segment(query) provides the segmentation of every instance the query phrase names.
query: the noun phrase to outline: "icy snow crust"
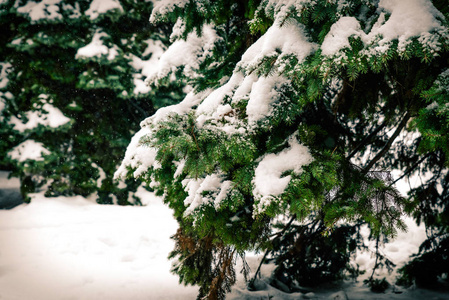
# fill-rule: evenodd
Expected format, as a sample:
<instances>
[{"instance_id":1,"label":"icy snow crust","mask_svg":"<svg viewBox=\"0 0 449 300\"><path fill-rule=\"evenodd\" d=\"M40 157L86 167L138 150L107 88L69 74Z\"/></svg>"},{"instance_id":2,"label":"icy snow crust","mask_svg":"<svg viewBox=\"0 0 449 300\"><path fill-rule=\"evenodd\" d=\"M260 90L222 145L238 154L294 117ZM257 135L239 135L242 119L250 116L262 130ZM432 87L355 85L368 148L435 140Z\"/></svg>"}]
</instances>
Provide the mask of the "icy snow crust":
<instances>
[{"instance_id":1,"label":"icy snow crust","mask_svg":"<svg viewBox=\"0 0 449 300\"><path fill-rule=\"evenodd\" d=\"M350 47L349 37L361 38L365 48L359 54L369 56L384 54L397 40L399 52L404 51L414 38L431 51L438 51L440 37L448 34L440 21L445 17L427 0L382 0L378 2L377 19L370 28L362 28L361 23L356 18L338 14L339 18L325 37L321 46L310 41L302 25L293 19L287 19L291 12L300 13L304 6L313 4L317 1L301 0L287 0L279 1L265 0L257 10L263 10L275 19L274 23L242 56L230 78L224 79L221 86L214 89L207 89L199 93L191 91L181 103L160 109L156 114L141 123L142 130L138 132L129 146L122 164L116 173L116 177L125 177L131 169L134 176L146 176L149 170L156 169L161 165L156 159L158 149L151 147L154 133L162 122L172 120L172 116L194 116L196 128L243 139L247 139L275 113L277 104L283 106L281 89L291 86L291 80L283 74L289 59L294 58L299 69L306 58L317 51L321 51L324 60L329 60L330 64L341 61L345 58L344 50ZM256 198L255 211L261 212L275 199L280 198L291 181L291 175L299 176L301 168L312 162L313 158L308 150L299 140L293 139L285 150L259 158L254 168L256 176L253 182L253 194ZM189 33L184 41L181 37L185 26L179 19L171 36L173 43L160 57L152 70L148 73L147 83L157 84L159 79L168 78L180 69L187 78L194 78L199 75L195 72L205 60L212 55L214 48L221 40L211 23L202 28L203 35L199 36L194 32ZM203 205L211 205L218 209L222 200L231 192L233 183L218 170L201 178L191 178L182 173L184 165L179 160L173 162L176 168L175 180L181 180L188 197L184 200L188 215ZM156 1L150 21L163 20L165 15L185 7L187 1L178 0ZM274 72L269 75L262 75L257 71L263 61L272 58ZM245 116L238 116L235 109L244 102ZM339 11L344 11L350 4L344 1L337 1ZM277 188L265 188L263 182L269 180L277 183ZM285 162L293 159L296 163L290 164ZM275 161L277 167L273 167L271 160ZM286 172L290 172L290 176L284 176Z\"/></svg>"}]
</instances>

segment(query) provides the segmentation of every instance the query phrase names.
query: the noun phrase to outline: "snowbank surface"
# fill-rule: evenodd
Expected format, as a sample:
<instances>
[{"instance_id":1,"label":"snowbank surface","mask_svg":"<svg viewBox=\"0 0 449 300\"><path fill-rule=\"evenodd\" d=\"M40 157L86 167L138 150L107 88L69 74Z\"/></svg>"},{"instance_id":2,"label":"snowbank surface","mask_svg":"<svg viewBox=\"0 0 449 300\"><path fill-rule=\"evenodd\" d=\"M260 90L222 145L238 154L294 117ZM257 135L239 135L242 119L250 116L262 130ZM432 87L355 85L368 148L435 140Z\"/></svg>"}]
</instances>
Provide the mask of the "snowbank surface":
<instances>
[{"instance_id":1,"label":"snowbank surface","mask_svg":"<svg viewBox=\"0 0 449 300\"><path fill-rule=\"evenodd\" d=\"M110 300L141 299L196 299L197 288L180 285L176 276L170 273L171 264L166 257L173 247L173 242L170 238L176 231L177 225L168 208L162 204L161 199L146 191L140 189L139 194L148 205L143 207L131 207L100 205L81 197L62 197L48 199L39 194L33 194L31 204L19 206L11 210L0 210L0 299L17 300L106 299ZM314 299L332 299L333 294L344 291L350 299L436 299L445 299L446 293L421 290L402 290L402 294L394 294L391 289L385 294L373 294L359 280L358 284L347 282L343 284L316 290L311 294L306 294ZM228 299L258 299L272 296L278 299L306 299L300 293L288 294L267 285L273 265L262 265L262 277L258 284L263 290L249 293L241 274ZM387 244L384 251L399 265L407 260L409 255L417 250L424 236L423 229L410 223L410 231L399 235L395 242ZM357 261L362 267L370 267L375 261L367 254L359 257ZM248 255L247 259L252 271L256 270L261 256Z\"/></svg>"},{"instance_id":2,"label":"snowbank surface","mask_svg":"<svg viewBox=\"0 0 449 300\"><path fill-rule=\"evenodd\" d=\"M33 195L31 204L19 206L12 210L0 210L0 299L46 300L75 299L196 299L197 287L185 287L178 284L178 278L170 273L171 263L166 259L173 246L173 242L170 238L176 231L177 225L168 208L163 205L160 199L147 192L140 192L149 205L142 207L101 206L82 197L58 198L46 198L39 194Z\"/></svg>"},{"instance_id":3,"label":"snowbank surface","mask_svg":"<svg viewBox=\"0 0 449 300\"><path fill-rule=\"evenodd\" d=\"M173 241L169 238L177 231L177 224L168 208L153 194L141 189L138 193L147 205L142 207L99 205L92 201L79 196L73 197L46 198L39 194L32 194L32 203L21 205L11 210L0 210L0 299L19 300L105 299L109 300L170 299L196 299L197 287L186 287L178 283L178 277L170 273L171 262L167 260L168 253L173 249ZM346 282L313 290L305 294L298 293L288 294L267 285L273 265L263 265L257 285L261 290L253 292L248 291L242 275L238 273L238 281L226 299L331 299L346 294L349 299L448 299L448 293L415 289L398 289L402 294L394 294L392 287L384 294L373 294L362 282L362 278L357 282ZM400 233L395 241L385 246L384 253L400 266L414 253L425 236L424 230L408 220L409 233ZM356 261L362 269L372 267L374 260L368 253L359 255ZM247 254L247 260L253 273L257 268L261 255ZM0 175L0 189L19 184ZM389 280L394 279L394 274L379 273L379 276L386 276Z\"/></svg>"}]
</instances>

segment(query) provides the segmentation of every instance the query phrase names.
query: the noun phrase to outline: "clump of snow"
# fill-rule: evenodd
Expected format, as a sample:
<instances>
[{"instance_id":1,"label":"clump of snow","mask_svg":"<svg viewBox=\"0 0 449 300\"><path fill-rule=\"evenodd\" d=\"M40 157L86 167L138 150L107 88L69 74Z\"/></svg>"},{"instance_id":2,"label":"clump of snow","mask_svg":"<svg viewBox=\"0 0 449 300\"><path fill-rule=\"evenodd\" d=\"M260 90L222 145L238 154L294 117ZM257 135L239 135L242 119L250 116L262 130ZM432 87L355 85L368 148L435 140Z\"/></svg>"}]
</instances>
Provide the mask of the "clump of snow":
<instances>
[{"instance_id":1,"label":"clump of snow","mask_svg":"<svg viewBox=\"0 0 449 300\"><path fill-rule=\"evenodd\" d=\"M5 104L4 99L1 98L1 97L3 93L1 91L0 94L0 121L4 118L1 115L1 114L4 109L6 105Z\"/></svg>"},{"instance_id":2,"label":"clump of snow","mask_svg":"<svg viewBox=\"0 0 449 300\"><path fill-rule=\"evenodd\" d=\"M279 196L285 191L291 179L291 175L282 177L284 172L291 171L298 176L302 171L302 167L309 164L313 161L313 158L306 146L299 144L297 140L292 137L289 141L289 147L276 154L273 153L265 155L259 163L255 171L255 175L253 180L254 188L253 193L258 201L255 208L255 212L258 213L262 212L264 208L269 206L272 198Z\"/></svg>"},{"instance_id":3,"label":"clump of snow","mask_svg":"<svg viewBox=\"0 0 449 300\"><path fill-rule=\"evenodd\" d=\"M331 27L330 31L326 36L321 46L323 56L324 55L332 55L338 52L339 50L349 46L348 38L351 36L361 36L362 32L360 24L356 18L352 17L342 17L335 23Z\"/></svg>"},{"instance_id":4,"label":"clump of snow","mask_svg":"<svg viewBox=\"0 0 449 300\"><path fill-rule=\"evenodd\" d=\"M134 74L134 82L135 86L134 90L134 94L144 94L149 92L150 88L142 79L143 76L148 77L157 69L159 60L163 54L166 48L161 41L150 39L144 42L148 45L142 55L144 57L151 54L151 56L148 60L144 60L132 54L132 59L131 64L135 70L139 71L140 69L140 74Z\"/></svg>"},{"instance_id":5,"label":"clump of snow","mask_svg":"<svg viewBox=\"0 0 449 300\"><path fill-rule=\"evenodd\" d=\"M83 58L100 57L107 54L107 60L113 60L118 54L116 47L110 48L103 44L102 38L109 36L105 33L97 30L94 35L91 42L87 45L78 49L77 53L75 58Z\"/></svg>"},{"instance_id":6,"label":"clump of snow","mask_svg":"<svg viewBox=\"0 0 449 300\"><path fill-rule=\"evenodd\" d=\"M236 71L228 82L215 90L206 97L201 103L196 110L197 122L200 128L208 120L217 120L222 119L226 114L231 114L233 110L231 105L223 103L225 99L230 99L232 104L236 104L243 99L248 99L248 103L246 109L248 124L250 128L254 127L259 120L270 115L273 103L279 100L280 95L278 91L284 85L289 84L289 80L283 76L278 75L274 75L267 77L258 77L253 74L245 77L242 72ZM236 123L237 119L228 117L225 124L217 128L229 133L242 132L236 128L232 128L232 123Z\"/></svg>"},{"instance_id":7,"label":"clump of snow","mask_svg":"<svg viewBox=\"0 0 449 300\"><path fill-rule=\"evenodd\" d=\"M225 97L232 97L233 91L239 87L244 78L243 74L240 72L235 72L232 76L227 82L220 87L216 89L207 96L201 103L196 110L196 113L198 116L202 114L212 115L218 108L222 104Z\"/></svg>"},{"instance_id":8,"label":"clump of snow","mask_svg":"<svg viewBox=\"0 0 449 300\"><path fill-rule=\"evenodd\" d=\"M99 15L107 12L111 10L117 10L121 12L124 12L123 8L118 0L93 0L89 8L85 13L85 14L89 16L91 20L95 20Z\"/></svg>"},{"instance_id":9,"label":"clump of snow","mask_svg":"<svg viewBox=\"0 0 449 300\"><path fill-rule=\"evenodd\" d=\"M62 6L63 10L67 13L68 11L70 14L68 17L71 19L75 19L81 17L82 13L81 15L80 7L78 2L77 2L73 4L75 5L73 6L69 4L63 3L62 2Z\"/></svg>"},{"instance_id":10,"label":"clump of snow","mask_svg":"<svg viewBox=\"0 0 449 300\"><path fill-rule=\"evenodd\" d=\"M273 68L282 68L282 59L290 55L294 56L301 62L316 49L316 45L310 42L309 41L304 32L303 26L296 21L293 20L280 26L279 22L275 22L267 31L267 32L252 45L247 50L243 55L240 62L237 65L237 69L240 68L248 70L250 72L258 67L264 58L274 56L279 56L274 64Z\"/></svg>"},{"instance_id":11,"label":"clump of snow","mask_svg":"<svg viewBox=\"0 0 449 300\"><path fill-rule=\"evenodd\" d=\"M178 40L171 44L170 46L160 57L156 67L149 72L147 80L149 82L153 82L166 77L172 72L174 72L180 67L184 67L183 71L186 76L195 77L195 71L206 58L211 55L217 41L220 39L211 25L205 25L202 29L202 35L198 36L196 32L190 32L185 40Z\"/></svg>"},{"instance_id":12,"label":"clump of snow","mask_svg":"<svg viewBox=\"0 0 449 300\"><path fill-rule=\"evenodd\" d=\"M174 174L174 178L175 178L179 177L182 173L185 166L186 161L187 160L183 159L179 162L174 162L174 163L177 167L177 168Z\"/></svg>"},{"instance_id":13,"label":"clump of snow","mask_svg":"<svg viewBox=\"0 0 449 300\"><path fill-rule=\"evenodd\" d=\"M128 168L135 169L133 176L137 178L150 168L155 163L156 159L157 149L151 147L145 146L141 144L141 138L148 135L151 135L149 128L144 127L134 135L126 151L124 160L123 160L121 165L115 174L115 178L125 178L128 172Z\"/></svg>"},{"instance_id":14,"label":"clump of snow","mask_svg":"<svg viewBox=\"0 0 449 300\"><path fill-rule=\"evenodd\" d=\"M383 39L378 43L385 43L394 39L399 39L400 43L414 36L420 36L420 35L441 27L441 23L436 18L444 19L442 13L437 10L429 0L410 0L406 1L400 0L381 0L378 7L391 14L389 19L385 23L378 26L374 26L373 30L369 33L368 38L370 41L377 35L382 35Z\"/></svg>"},{"instance_id":15,"label":"clump of snow","mask_svg":"<svg viewBox=\"0 0 449 300\"><path fill-rule=\"evenodd\" d=\"M125 178L128 172L128 168L136 169L132 176L137 177L142 175L151 167L157 167L158 163L156 160L157 149L152 147L147 146L141 143L141 139L144 138L151 139L152 133L152 127L162 121L167 119L171 115L176 114L183 115L189 112L193 106L197 105L209 91L204 91L200 93L196 94L192 90L181 103L161 108L152 116L142 121L140 125L142 129L134 135L126 151L125 156L119 168L115 173L115 178Z\"/></svg>"},{"instance_id":16,"label":"clump of snow","mask_svg":"<svg viewBox=\"0 0 449 300\"><path fill-rule=\"evenodd\" d=\"M10 63L0 62L0 89L1 89L5 88L9 81L7 77L8 71L12 66Z\"/></svg>"},{"instance_id":17,"label":"clump of snow","mask_svg":"<svg viewBox=\"0 0 449 300\"><path fill-rule=\"evenodd\" d=\"M95 163L91 163L91 165L99 171L99 175L100 175L96 182L96 186L99 187L103 186L102 185L102 182L105 178L106 180L106 174L102 168L96 164Z\"/></svg>"},{"instance_id":18,"label":"clump of snow","mask_svg":"<svg viewBox=\"0 0 449 300\"><path fill-rule=\"evenodd\" d=\"M228 180L224 180L224 174L220 174L215 174L207 175L206 177L197 179L187 178L182 181L182 185L184 186L185 190L188 194L187 198L184 200L184 204L187 208L184 214L189 216L194 210L203 205L206 205L212 203L217 211L221 203L226 196L231 187L232 182ZM204 194L206 191L208 194L206 197Z\"/></svg>"},{"instance_id":19,"label":"clump of snow","mask_svg":"<svg viewBox=\"0 0 449 300\"><path fill-rule=\"evenodd\" d=\"M271 104L279 99L279 92L277 91L281 86L290 83L285 77L281 76L274 75L269 77L261 77L252 85L251 92L249 96L249 101L247 105L246 110L248 117L248 123L253 124L264 117L268 115L271 110Z\"/></svg>"},{"instance_id":20,"label":"clump of snow","mask_svg":"<svg viewBox=\"0 0 449 300\"><path fill-rule=\"evenodd\" d=\"M62 16L59 11L59 5L62 0L43 0L39 2L27 1L25 5L17 8L17 12L28 15L32 21L37 21L43 19L53 20L58 19L62 19ZM20 2L17 0L16 5Z\"/></svg>"},{"instance_id":21,"label":"clump of snow","mask_svg":"<svg viewBox=\"0 0 449 300\"><path fill-rule=\"evenodd\" d=\"M249 125L254 126L257 121L269 115L272 109L272 103L276 102L279 98L279 88L284 85L289 83L289 80L282 76L274 75L267 77L259 77L252 75L245 77L242 72L236 71L226 84L215 90L206 98L201 102L196 111L198 117L197 121L201 127L207 119L220 119L226 114L232 112L232 107L228 104L223 105L224 98L228 98L233 99L231 103L235 104L243 98L249 99L246 109ZM209 118L201 115L209 115Z\"/></svg>"},{"instance_id":22,"label":"clump of snow","mask_svg":"<svg viewBox=\"0 0 449 300\"><path fill-rule=\"evenodd\" d=\"M166 119L168 116L176 114L180 115L184 115L191 111L192 108L200 103L204 97L210 93L210 90L206 90L199 93L195 93L194 91L189 92L183 100L179 103L174 105L168 106L161 108L152 116L148 118L141 122L142 127L156 124Z\"/></svg>"},{"instance_id":23,"label":"clump of snow","mask_svg":"<svg viewBox=\"0 0 449 300\"><path fill-rule=\"evenodd\" d=\"M261 2L258 8L257 7L256 15L259 14L261 10L265 10L264 11L266 15L273 15L274 19L280 22L284 21L288 16L290 12L294 10L300 13L303 9L305 4L316 2L316 0L266 0Z\"/></svg>"},{"instance_id":24,"label":"clump of snow","mask_svg":"<svg viewBox=\"0 0 449 300\"><path fill-rule=\"evenodd\" d=\"M387 50L393 40L398 40L398 50L403 51L410 42L412 37L417 37L423 46L433 49L434 51L438 49L438 38L430 32L435 31L441 34L448 34L446 29L438 19L444 19L442 13L437 10L429 0L381 0L378 5L380 13L376 23L375 23L368 34L363 31L358 20L353 17L341 17L331 28L329 32L326 36L321 47L323 55L331 56L336 54L342 49L349 46L348 38L351 36L360 37L366 46L375 45L372 49L366 49L367 54L383 53ZM387 21L386 17L387 13L389 17Z\"/></svg>"},{"instance_id":25,"label":"clump of snow","mask_svg":"<svg viewBox=\"0 0 449 300\"><path fill-rule=\"evenodd\" d=\"M185 33L186 25L183 19L182 18L178 18L172 29L172 32L170 36L170 41L172 42L182 38L184 31Z\"/></svg>"},{"instance_id":26,"label":"clump of snow","mask_svg":"<svg viewBox=\"0 0 449 300\"><path fill-rule=\"evenodd\" d=\"M42 143L31 140L26 140L8 152L8 156L12 159L21 162L28 160L34 160L38 161L43 160L43 154L46 155L50 154L50 151L44 147Z\"/></svg>"},{"instance_id":27,"label":"clump of snow","mask_svg":"<svg viewBox=\"0 0 449 300\"><path fill-rule=\"evenodd\" d=\"M14 129L20 132L33 129L40 125L56 128L70 122L70 118L66 117L59 109L47 102L48 96L43 94L42 93L39 97L43 104L41 109L33 111L29 111L25 113L26 119L28 120L25 124L21 120L14 116L10 119L9 123L14 125Z\"/></svg>"},{"instance_id":28,"label":"clump of snow","mask_svg":"<svg viewBox=\"0 0 449 300\"><path fill-rule=\"evenodd\" d=\"M174 11L177 7L181 9L185 7L185 5L189 3L189 1L187 0L157 0L153 1L153 8L149 21L152 23L156 22L160 17L168 14Z\"/></svg>"}]
</instances>

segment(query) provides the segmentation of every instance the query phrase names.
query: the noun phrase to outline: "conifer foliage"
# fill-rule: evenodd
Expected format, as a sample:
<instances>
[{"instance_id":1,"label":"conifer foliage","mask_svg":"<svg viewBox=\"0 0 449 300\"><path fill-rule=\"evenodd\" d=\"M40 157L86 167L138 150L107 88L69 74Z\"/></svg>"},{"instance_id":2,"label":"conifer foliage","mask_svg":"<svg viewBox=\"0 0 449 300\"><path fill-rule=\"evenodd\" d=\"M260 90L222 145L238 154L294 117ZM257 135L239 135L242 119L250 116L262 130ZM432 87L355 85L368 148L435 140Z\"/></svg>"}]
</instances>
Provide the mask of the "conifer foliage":
<instances>
[{"instance_id":1,"label":"conifer foliage","mask_svg":"<svg viewBox=\"0 0 449 300\"><path fill-rule=\"evenodd\" d=\"M28 193L44 188L48 196L69 195L76 194L86 196L96 193L98 202L128 204L140 202L133 194L139 184L133 180L127 180L119 186L113 175L131 137L138 127L139 120L151 115L155 108L176 102L183 94L181 85L172 85L171 90L158 89L158 96L142 82L165 48L168 38L164 28L151 26L148 22L152 7L151 3L122 0L100 1L96 0L76 1L38 1L8 0L0 2L0 29L2 33L0 44L0 120L1 124L0 157L0 167L13 171L14 176L21 177L22 193L26 199Z\"/></svg>"},{"instance_id":2,"label":"conifer foliage","mask_svg":"<svg viewBox=\"0 0 449 300\"><path fill-rule=\"evenodd\" d=\"M180 79L191 89L179 104L161 109L141 123L141 130L133 137L116 176L141 178L155 190L173 210L182 230L174 237L177 244L171 256L176 261L174 270L184 283L201 285L199 297L222 299L234 280L233 259L247 250L266 251L266 257L277 261L276 280L290 286L337 278L347 266L349 255L359 247L358 231L361 225L367 225L378 242L395 235L398 229L405 229L400 217L408 212L435 229L436 242L447 237L448 146L447 133L447 105L449 44L448 9L445 1L416 0L248 1L195 1L172 0L155 2L150 20L153 24L172 22L171 45L159 60L158 68L146 81L156 88ZM400 171L400 178L429 174L405 199L397 192L391 172Z\"/></svg>"}]
</instances>

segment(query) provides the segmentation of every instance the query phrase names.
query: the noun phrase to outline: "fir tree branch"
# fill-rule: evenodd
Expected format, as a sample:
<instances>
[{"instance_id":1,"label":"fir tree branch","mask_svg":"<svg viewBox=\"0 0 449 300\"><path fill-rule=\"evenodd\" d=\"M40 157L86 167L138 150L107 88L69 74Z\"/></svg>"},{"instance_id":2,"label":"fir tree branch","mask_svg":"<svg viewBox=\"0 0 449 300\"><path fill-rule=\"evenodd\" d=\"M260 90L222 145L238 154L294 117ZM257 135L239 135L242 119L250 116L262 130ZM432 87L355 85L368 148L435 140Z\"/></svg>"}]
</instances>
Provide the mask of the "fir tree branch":
<instances>
[{"instance_id":1,"label":"fir tree branch","mask_svg":"<svg viewBox=\"0 0 449 300\"><path fill-rule=\"evenodd\" d=\"M352 151L348 156L347 159L348 161L364 146L369 142L370 142L375 135L376 135L386 126L387 122L386 120L380 125L372 132L359 143Z\"/></svg>"},{"instance_id":2,"label":"fir tree branch","mask_svg":"<svg viewBox=\"0 0 449 300\"><path fill-rule=\"evenodd\" d=\"M252 288L257 277L260 271L262 265L266 257L270 251L270 249L267 249L264 254L263 258L262 258L256 271L253 277L249 283L248 282L248 287ZM289 221L284 228L280 232L276 233L276 235L274 239L277 239L281 237L288 229L296 218L296 215L295 215L291 217Z\"/></svg>"},{"instance_id":3,"label":"fir tree branch","mask_svg":"<svg viewBox=\"0 0 449 300\"><path fill-rule=\"evenodd\" d=\"M407 112L398 126L393 134L382 149L368 164L362 171L364 174L368 173L371 168L388 152L390 148L394 141L406 125L411 115L409 111L407 111Z\"/></svg>"},{"instance_id":4,"label":"fir tree branch","mask_svg":"<svg viewBox=\"0 0 449 300\"><path fill-rule=\"evenodd\" d=\"M404 177L408 175L420 165L423 161L429 157L432 153L429 153L423 157L412 166L405 171L401 176L392 182L389 186L393 186L395 184L400 180L404 178Z\"/></svg>"}]
</instances>

